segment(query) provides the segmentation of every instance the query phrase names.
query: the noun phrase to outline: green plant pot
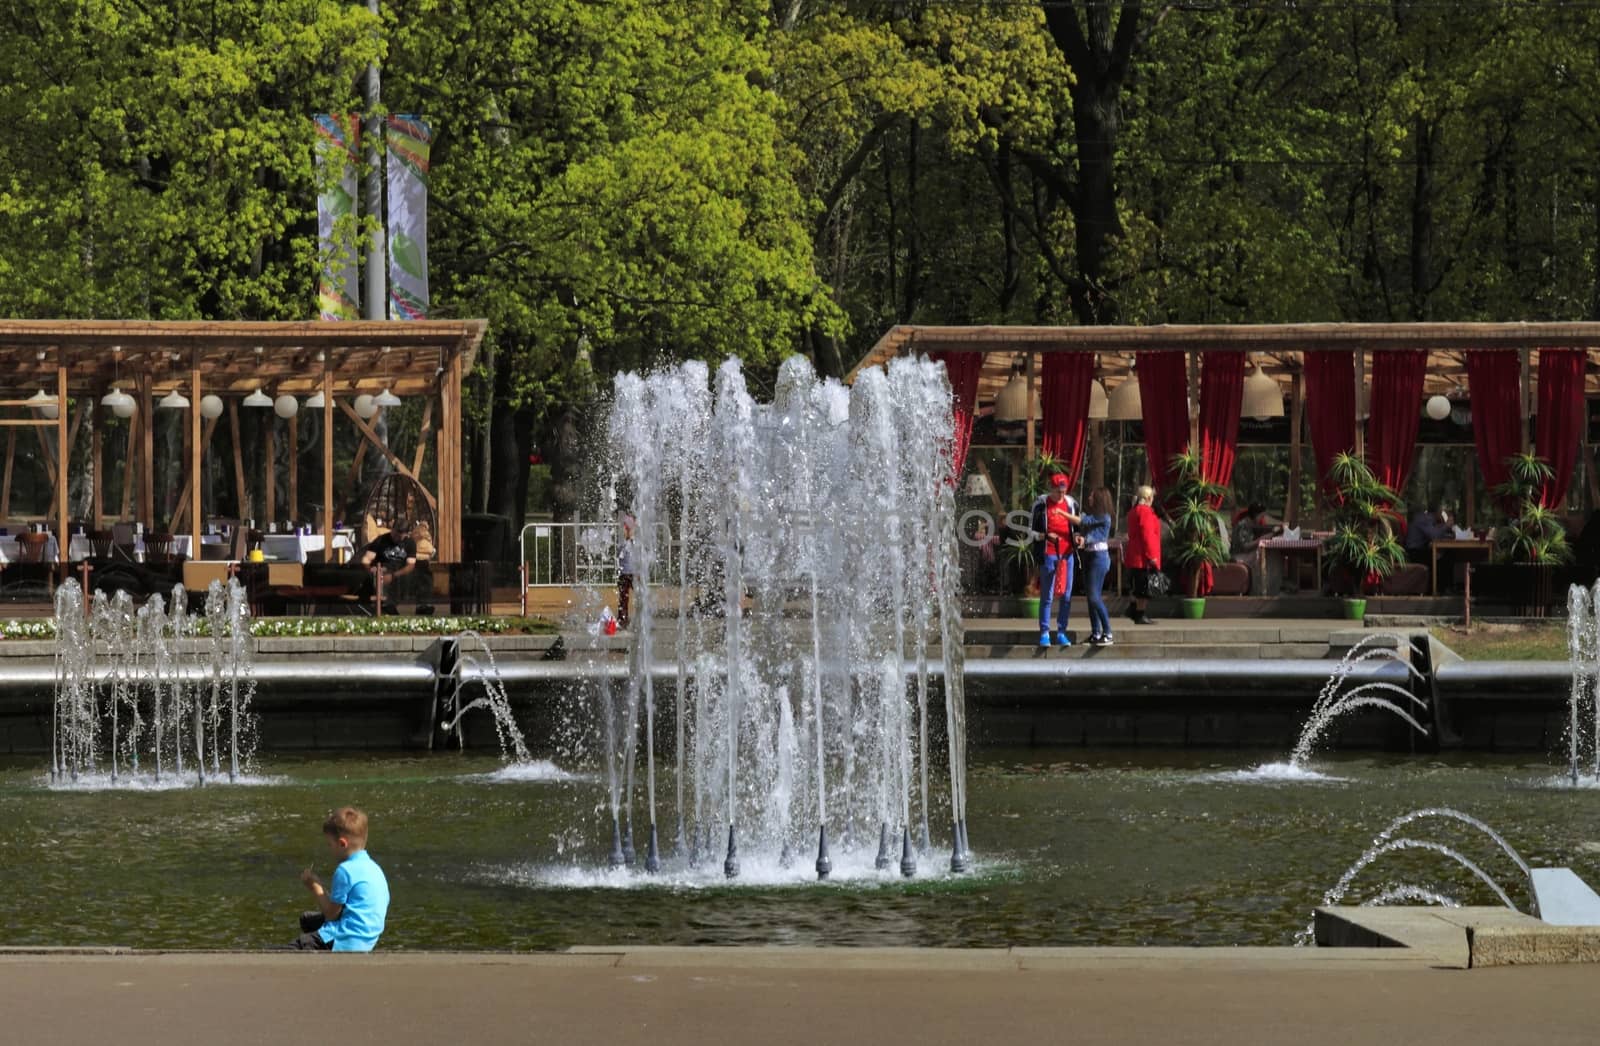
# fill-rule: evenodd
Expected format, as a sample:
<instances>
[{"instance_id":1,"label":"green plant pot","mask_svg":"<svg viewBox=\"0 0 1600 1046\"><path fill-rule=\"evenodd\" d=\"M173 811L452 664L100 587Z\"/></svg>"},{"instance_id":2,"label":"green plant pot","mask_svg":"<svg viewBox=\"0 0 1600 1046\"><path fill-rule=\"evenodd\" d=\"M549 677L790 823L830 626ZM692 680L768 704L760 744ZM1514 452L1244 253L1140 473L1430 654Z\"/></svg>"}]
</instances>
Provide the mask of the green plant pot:
<instances>
[{"instance_id":1,"label":"green plant pot","mask_svg":"<svg viewBox=\"0 0 1600 1046\"><path fill-rule=\"evenodd\" d=\"M1023 597L1021 600L1023 616L1036 621L1038 618L1040 610L1041 598L1037 597Z\"/></svg>"},{"instance_id":2,"label":"green plant pot","mask_svg":"<svg viewBox=\"0 0 1600 1046\"><path fill-rule=\"evenodd\" d=\"M1347 598L1343 600L1344 617L1349 620L1363 620L1366 612L1367 599L1355 598Z\"/></svg>"},{"instance_id":3,"label":"green plant pot","mask_svg":"<svg viewBox=\"0 0 1600 1046\"><path fill-rule=\"evenodd\" d=\"M1180 602L1182 618L1197 620L1204 617L1206 601L1204 598L1183 598Z\"/></svg>"}]
</instances>

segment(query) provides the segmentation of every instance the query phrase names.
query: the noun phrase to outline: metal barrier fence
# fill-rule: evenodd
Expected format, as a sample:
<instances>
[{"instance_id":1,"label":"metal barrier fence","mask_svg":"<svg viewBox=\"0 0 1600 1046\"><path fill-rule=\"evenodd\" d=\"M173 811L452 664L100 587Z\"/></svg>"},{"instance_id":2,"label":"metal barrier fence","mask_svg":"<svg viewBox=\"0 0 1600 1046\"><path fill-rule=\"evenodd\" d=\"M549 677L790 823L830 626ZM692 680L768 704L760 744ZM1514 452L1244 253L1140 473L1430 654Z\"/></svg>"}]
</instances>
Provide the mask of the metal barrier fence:
<instances>
[{"instance_id":1,"label":"metal barrier fence","mask_svg":"<svg viewBox=\"0 0 1600 1046\"><path fill-rule=\"evenodd\" d=\"M523 528L520 537L521 558L528 587L590 586L597 587L615 586L617 579L616 549L621 540L620 527L614 523L580 522L530 523ZM667 523L656 526L656 555L650 578L651 584L668 584L676 582L679 547ZM602 555L594 555L585 546L581 536L587 531L606 527L613 529L611 548Z\"/></svg>"}]
</instances>

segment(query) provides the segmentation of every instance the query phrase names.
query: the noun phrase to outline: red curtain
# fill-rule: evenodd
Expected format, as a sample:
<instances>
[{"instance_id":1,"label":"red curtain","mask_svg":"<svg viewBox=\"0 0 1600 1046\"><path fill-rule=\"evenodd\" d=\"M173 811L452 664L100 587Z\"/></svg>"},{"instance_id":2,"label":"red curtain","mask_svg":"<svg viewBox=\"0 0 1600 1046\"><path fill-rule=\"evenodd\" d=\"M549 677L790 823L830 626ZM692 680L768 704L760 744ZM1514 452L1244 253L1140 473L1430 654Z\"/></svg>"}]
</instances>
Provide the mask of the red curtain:
<instances>
[{"instance_id":1,"label":"red curtain","mask_svg":"<svg viewBox=\"0 0 1600 1046\"><path fill-rule=\"evenodd\" d=\"M1202 355L1199 423L1203 476L1209 481L1226 486L1230 484L1236 453L1246 353L1230 352L1209 352Z\"/></svg>"},{"instance_id":2,"label":"red curtain","mask_svg":"<svg viewBox=\"0 0 1600 1046\"><path fill-rule=\"evenodd\" d=\"M1422 405L1421 399L1428 358L1427 350L1381 350L1373 353L1367 452L1368 463L1378 480L1403 495L1416 454L1416 443Z\"/></svg>"},{"instance_id":3,"label":"red curtain","mask_svg":"<svg viewBox=\"0 0 1600 1046\"><path fill-rule=\"evenodd\" d=\"M953 394L952 412L954 425L953 442L953 479L958 482L963 473L971 438L972 426L976 408L977 390L984 357L982 352L941 352L932 354L929 358L944 363Z\"/></svg>"},{"instance_id":4,"label":"red curtain","mask_svg":"<svg viewBox=\"0 0 1600 1046\"><path fill-rule=\"evenodd\" d=\"M1338 454L1353 452L1356 444L1354 373L1354 352L1334 350L1306 352L1304 364L1306 387L1306 409L1319 483L1325 485L1334 459Z\"/></svg>"},{"instance_id":5,"label":"red curtain","mask_svg":"<svg viewBox=\"0 0 1600 1046\"><path fill-rule=\"evenodd\" d=\"M1505 460L1520 451L1521 438L1520 381L1520 358L1516 350L1466 351L1474 439L1480 467L1491 490L1507 480L1509 473Z\"/></svg>"},{"instance_id":6,"label":"red curtain","mask_svg":"<svg viewBox=\"0 0 1600 1046\"><path fill-rule=\"evenodd\" d=\"M1539 349L1538 363L1536 452L1552 469L1554 478L1544 484L1540 498L1541 504L1550 508L1561 506L1570 487L1583 429L1586 423L1584 389L1587 352L1582 349Z\"/></svg>"},{"instance_id":7,"label":"red curtain","mask_svg":"<svg viewBox=\"0 0 1600 1046\"><path fill-rule=\"evenodd\" d=\"M1144 440L1154 486L1164 494L1175 480L1170 458L1184 450L1188 437L1186 354L1178 351L1137 352L1136 367L1140 390Z\"/></svg>"},{"instance_id":8,"label":"red curtain","mask_svg":"<svg viewBox=\"0 0 1600 1046\"><path fill-rule=\"evenodd\" d=\"M1076 486L1087 440L1090 389L1094 376L1095 355L1090 352L1051 352L1042 354L1042 364L1040 397L1043 426L1041 451L1061 460L1071 488Z\"/></svg>"}]
</instances>

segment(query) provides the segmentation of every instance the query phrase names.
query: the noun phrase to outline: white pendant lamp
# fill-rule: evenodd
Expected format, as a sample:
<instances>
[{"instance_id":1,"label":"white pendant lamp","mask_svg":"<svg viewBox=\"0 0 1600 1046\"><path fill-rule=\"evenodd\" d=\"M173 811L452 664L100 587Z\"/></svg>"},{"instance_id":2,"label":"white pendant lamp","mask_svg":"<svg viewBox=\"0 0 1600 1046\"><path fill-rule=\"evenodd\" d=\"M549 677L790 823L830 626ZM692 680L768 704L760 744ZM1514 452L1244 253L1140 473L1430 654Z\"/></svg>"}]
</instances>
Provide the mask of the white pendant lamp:
<instances>
[{"instance_id":1,"label":"white pendant lamp","mask_svg":"<svg viewBox=\"0 0 1600 1046\"><path fill-rule=\"evenodd\" d=\"M324 409L325 403L323 392L319 389L306 399L303 406L308 410L320 410Z\"/></svg>"},{"instance_id":2,"label":"white pendant lamp","mask_svg":"<svg viewBox=\"0 0 1600 1046\"><path fill-rule=\"evenodd\" d=\"M255 408L269 408L273 406L273 400L265 395L259 387L255 391L243 399L241 402L243 406Z\"/></svg>"},{"instance_id":3,"label":"white pendant lamp","mask_svg":"<svg viewBox=\"0 0 1600 1046\"><path fill-rule=\"evenodd\" d=\"M1109 411L1109 400L1103 384L1096 380L1091 383L1089 394L1088 415L1089 420L1102 420L1107 419Z\"/></svg>"},{"instance_id":4,"label":"white pendant lamp","mask_svg":"<svg viewBox=\"0 0 1600 1046\"><path fill-rule=\"evenodd\" d=\"M1028 411L1028 382L1020 371L1014 371L1010 378L997 395L994 402L994 417L997 422L1017 422L1026 420Z\"/></svg>"},{"instance_id":5,"label":"white pendant lamp","mask_svg":"<svg viewBox=\"0 0 1600 1046\"><path fill-rule=\"evenodd\" d=\"M391 392L389 388L385 387L379 395L373 400L378 407L386 408L401 406L401 400Z\"/></svg>"},{"instance_id":6,"label":"white pendant lamp","mask_svg":"<svg viewBox=\"0 0 1600 1046\"><path fill-rule=\"evenodd\" d=\"M373 396L365 393L356 397L354 404L354 410L361 419L368 420L375 416L379 409Z\"/></svg>"},{"instance_id":7,"label":"white pendant lamp","mask_svg":"<svg viewBox=\"0 0 1600 1046\"><path fill-rule=\"evenodd\" d=\"M207 419L218 419L224 411L224 404L220 397L213 395L204 395L200 402L200 414Z\"/></svg>"},{"instance_id":8,"label":"white pendant lamp","mask_svg":"<svg viewBox=\"0 0 1600 1046\"><path fill-rule=\"evenodd\" d=\"M136 410L135 402L131 396L114 387L112 391L102 396L101 405L112 410L117 417L126 418L132 417Z\"/></svg>"},{"instance_id":9,"label":"white pendant lamp","mask_svg":"<svg viewBox=\"0 0 1600 1046\"><path fill-rule=\"evenodd\" d=\"M1443 395L1435 394L1425 402L1425 412L1428 418L1435 421L1441 421L1450 416L1452 407L1448 398Z\"/></svg>"},{"instance_id":10,"label":"white pendant lamp","mask_svg":"<svg viewBox=\"0 0 1600 1046\"><path fill-rule=\"evenodd\" d=\"M31 408L39 413L45 419L54 420L59 418L59 409L55 397L46 393L43 389L39 389L33 396L29 397L29 401Z\"/></svg>"},{"instance_id":11,"label":"white pendant lamp","mask_svg":"<svg viewBox=\"0 0 1600 1046\"><path fill-rule=\"evenodd\" d=\"M190 407L190 401L178 389L174 389L159 400L156 405L158 409L185 409Z\"/></svg>"},{"instance_id":12,"label":"white pendant lamp","mask_svg":"<svg viewBox=\"0 0 1600 1046\"><path fill-rule=\"evenodd\" d=\"M1241 402L1241 416L1261 420L1284 416L1283 393L1277 381L1265 373L1264 368L1258 363L1250 377L1244 383Z\"/></svg>"},{"instance_id":13,"label":"white pendant lamp","mask_svg":"<svg viewBox=\"0 0 1600 1046\"><path fill-rule=\"evenodd\" d=\"M273 402L273 408L276 415L281 418L287 419L296 415L299 409L299 403L293 396L285 394L277 397Z\"/></svg>"},{"instance_id":14,"label":"white pendant lamp","mask_svg":"<svg viewBox=\"0 0 1600 1046\"><path fill-rule=\"evenodd\" d=\"M1137 375L1131 374L1108 395L1107 416L1110 420L1134 421L1142 420L1142 407L1141 392Z\"/></svg>"}]
</instances>

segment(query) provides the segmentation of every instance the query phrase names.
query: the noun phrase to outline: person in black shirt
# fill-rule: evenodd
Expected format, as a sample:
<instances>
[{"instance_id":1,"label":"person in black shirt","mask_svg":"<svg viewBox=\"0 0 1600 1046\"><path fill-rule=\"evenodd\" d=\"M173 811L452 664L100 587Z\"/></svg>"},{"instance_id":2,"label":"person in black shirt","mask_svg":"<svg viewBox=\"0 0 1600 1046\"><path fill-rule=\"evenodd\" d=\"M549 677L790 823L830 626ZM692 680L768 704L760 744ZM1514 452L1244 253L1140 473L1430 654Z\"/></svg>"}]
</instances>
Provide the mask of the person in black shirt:
<instances>
[{"instance_id":1,"label":"person in black shirt","mask_svg":"<svg viewBox=\"0 0 1600 1046\"><path fill-rule=\"evenodd\" d=\"M415 543L409 536L409 521L397 520L389 532L379 536L363 548L360 564L369 569L376 567L381 574L386 593L393 595L396 580L413 572L417 566L417 551ZM375 590L375 585L370 587L363 595L371 595Z\"/></svg>"}]
</instances>

